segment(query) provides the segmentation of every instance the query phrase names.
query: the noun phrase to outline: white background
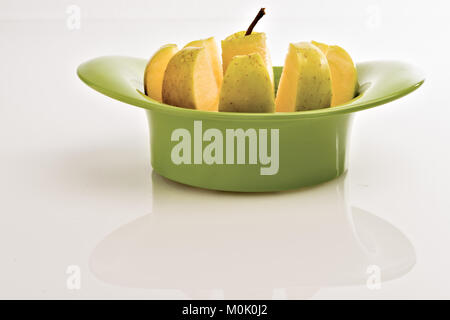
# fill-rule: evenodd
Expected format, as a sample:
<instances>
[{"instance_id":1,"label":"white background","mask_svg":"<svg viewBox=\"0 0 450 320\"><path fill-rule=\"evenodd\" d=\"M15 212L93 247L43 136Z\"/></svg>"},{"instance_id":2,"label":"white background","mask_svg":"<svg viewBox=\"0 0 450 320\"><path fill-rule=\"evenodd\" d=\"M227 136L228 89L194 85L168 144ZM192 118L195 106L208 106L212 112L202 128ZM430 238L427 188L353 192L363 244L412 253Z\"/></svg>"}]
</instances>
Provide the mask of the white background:
<instances>
[{"instance_id":1,"label":"white background","mask_svg":"<svg viewBox=\"0 0 450 320\"><path fill-rule=\"evenodd\" d=\"M447 1L225 1L137 1L32 1L2 0L0 4L0 298L152 298L240 297L333 299L338 298L450 298L450 186L450 159L449 58L450 6ZM394 59L411 62L426 72L426 82L419 90L395 102L357 114L352 135L349 172L345 181L349 191L349 204L363 209L395 226L411 242L415 252L415 262L410 271L391 281L383 282L380 290L370 290L363 281L358 285L336 285L319 284L310 290L298 290L299 294L289 294L289 284L273 284L273 290L237 288L224 293L221 287L205 292L195 286L187 288L174 284L170 290L163 285L153 286L150 280L142 279L143 285L117 284L94 275L91 262L95 247L110 233L142 216L171 213L170 203L183 202L183 194L191 194L196 200L175 208L186 214L179 218L184 222L202 218L191 214L202 210L221 219L228 219L225 211L215 212L214 208L225 208L234 201L233 196L214 194L169 183L173 196L156 199L157 189L168 183L153 174L149 161L148 129L144 111L107 98L85 86L75 75L79 63L98 56L116 54L149 58L156 49L165 43L177 43L180 47L191 40L212 36L219 40L234 32L245 29L261 6L267 7L267 13L255 30L266 32L274 66L282 65L289 42L314 40L342 45L356 61ZM329 220L318 218L317 212L333 217L333 208L315 207L314 201L300 201L308 196L334 200L335 194L326 187L312 190L299 190L279 202L282 211L301 212L305 223L313 221L329 228ZM68 265L78 265L81 271L81 290L69 290L66 285ZM81 9L81 29L70 30L67 25L67 7L73 4ZM248 210L231 206L235 219L249 222L248 237L252 238L251 220L258 221L258 214L248 217ZM134 273L133 264L116 266L111 276L125 277ZM307 271L277 270L299 281L308 278ZM326 252L325 242L310 241L310 252ZM270 221L277 222L276 213L260 208ZM154 204L169 201L164 210ZM192 277L201 280L202 274L193 272ZM144 262L151 264L144 251ZM164 249L157 258L164 260ZM260 200L249 197L250 204ZM270 280L274 275L269 273L264 275Z\"/></svg>"}]
</instances>

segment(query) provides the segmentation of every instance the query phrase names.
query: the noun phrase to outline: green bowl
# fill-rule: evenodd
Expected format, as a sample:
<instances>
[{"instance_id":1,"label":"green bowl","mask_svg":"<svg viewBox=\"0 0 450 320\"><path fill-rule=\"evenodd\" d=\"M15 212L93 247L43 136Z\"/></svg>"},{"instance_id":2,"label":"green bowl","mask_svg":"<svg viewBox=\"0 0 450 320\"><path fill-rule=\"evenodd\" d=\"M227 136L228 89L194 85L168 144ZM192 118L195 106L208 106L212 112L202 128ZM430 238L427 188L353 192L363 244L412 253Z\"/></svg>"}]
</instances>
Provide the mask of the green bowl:
<instances>
[{"instance_id":1,"label":"green bowl","mask_svg":"<svg viewBox=\"0 0 450 320\"><path fill-rule=\"evenodd\" d=\"M288 113L247 113L211 112L180 108L160 103L144 95L142 80L147 60L128 57L100 57L84 63L78 67L78 76L90 87L108 96L123 102L146 109L150 128L151 162L153 169L166 178L189 185L209 189L244 192L263 192L287 190L316 184L336 178L347 170L348 145L354 112L381 105L401 97L417 89L424 81L423 75L411 65L395 61L371 61L357 64L359 91L357 97L343 105L325 109ZM276 88L283 68L274 67Z\"/></svg>"}]
</instances>

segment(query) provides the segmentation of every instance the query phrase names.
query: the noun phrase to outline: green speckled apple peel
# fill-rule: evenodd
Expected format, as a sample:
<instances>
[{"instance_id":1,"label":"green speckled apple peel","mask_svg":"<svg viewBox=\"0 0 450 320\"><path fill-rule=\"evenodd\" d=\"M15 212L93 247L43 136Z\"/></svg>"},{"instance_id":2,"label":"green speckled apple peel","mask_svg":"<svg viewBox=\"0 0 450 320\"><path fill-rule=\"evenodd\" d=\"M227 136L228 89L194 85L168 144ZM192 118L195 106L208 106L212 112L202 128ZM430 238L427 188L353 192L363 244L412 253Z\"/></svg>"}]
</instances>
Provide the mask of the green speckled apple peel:
<instances>
[{"instance_id":1,"label":"green speckled apple peel","mask_svg":"<svg viewBox=\"0 0 450 320\"><path fill-rule=\"evenodd\" d=\"M149 121L151 154L151 162L154 170L169 179L185 184L209 189L244 192L263 192L287 190L321 183L337 177L347 170L347 157L352 119L355 112L381 105L401 97L417 89L424 81L423 75L414 67L408 64L396 61L371 61L357 64L359 92L357 97L345 104L331 108L289 113L251 113L211 112L180 108L160 103L144 95L142 81L147 60L128 57L100 57L79 65L78 74L81 80L94 89L114 99L146 109ZM175 165L171 159L171 151L176 142L171 142L171 135L174 129L185 128L192 132L194 120L202 121L203 131L214 127L225 133L225 129L279 129L279 171L273 175L260 175L261 164L205 164ZM275 86L277 87L282 68L274 67Z\"/></svg>"}]
</instances>

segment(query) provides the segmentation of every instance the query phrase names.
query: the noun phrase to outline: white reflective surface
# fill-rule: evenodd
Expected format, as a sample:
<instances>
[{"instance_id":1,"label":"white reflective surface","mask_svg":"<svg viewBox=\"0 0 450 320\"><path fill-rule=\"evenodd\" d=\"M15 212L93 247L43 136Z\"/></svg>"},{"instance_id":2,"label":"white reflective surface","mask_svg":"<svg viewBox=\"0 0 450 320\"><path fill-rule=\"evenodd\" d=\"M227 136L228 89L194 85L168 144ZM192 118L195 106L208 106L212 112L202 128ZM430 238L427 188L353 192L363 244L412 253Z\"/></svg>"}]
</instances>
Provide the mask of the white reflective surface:
<instances>
[{"instance_id":1,"label":"white reflective surface","mask_svg":"<svg viewBox=\"0 0 450 320\"><path fill-rule=\"evenodd\" d=\"M245 292L270 294L277 288L295 291L303 287L314 288L342 285L366 284L374 267L384 280L395 279L410 270L415 263L415 254L412 244L398 229L372 214L349 205L346 201L345 177L311 188L291 192L251 195L200 190L177 184L153 173L153 212L116 229L99 243L91 257L91 269L97 277L107 282L124 286L157 289L180 289L194 294L203 290L222 290L226 298L241 298Z\"/></svg>"}]
</instances>

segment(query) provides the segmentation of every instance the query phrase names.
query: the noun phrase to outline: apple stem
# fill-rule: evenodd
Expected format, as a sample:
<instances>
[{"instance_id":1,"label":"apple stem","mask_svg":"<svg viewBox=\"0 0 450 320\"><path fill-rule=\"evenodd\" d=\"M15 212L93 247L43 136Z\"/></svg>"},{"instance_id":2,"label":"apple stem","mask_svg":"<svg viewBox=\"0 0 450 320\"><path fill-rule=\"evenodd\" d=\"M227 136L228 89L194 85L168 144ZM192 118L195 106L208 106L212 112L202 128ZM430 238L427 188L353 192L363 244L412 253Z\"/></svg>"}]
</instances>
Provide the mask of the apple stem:
<instances>
[{"instance_id":1,"label":"apple stem","mask_svg":"<svg viewBox=\"0 0 450 320\"><path fill-rule=\"evenodd\" d=\"M261 8L256 16L248 28L245 34L245 36L247 36L251 34L254 28L258 22L265 14L265 8Z\"/></svg>"}]
</instances>

